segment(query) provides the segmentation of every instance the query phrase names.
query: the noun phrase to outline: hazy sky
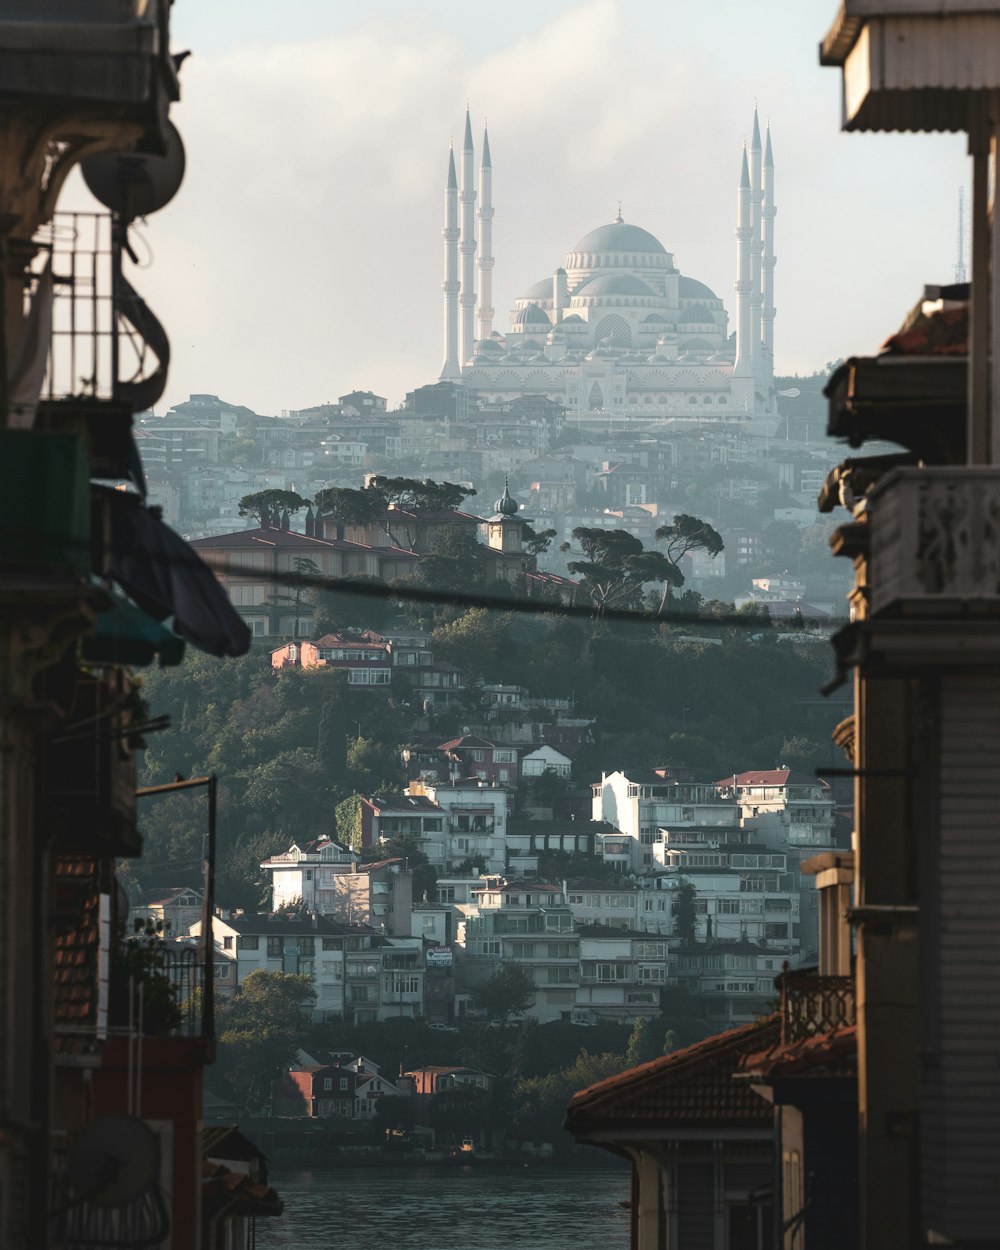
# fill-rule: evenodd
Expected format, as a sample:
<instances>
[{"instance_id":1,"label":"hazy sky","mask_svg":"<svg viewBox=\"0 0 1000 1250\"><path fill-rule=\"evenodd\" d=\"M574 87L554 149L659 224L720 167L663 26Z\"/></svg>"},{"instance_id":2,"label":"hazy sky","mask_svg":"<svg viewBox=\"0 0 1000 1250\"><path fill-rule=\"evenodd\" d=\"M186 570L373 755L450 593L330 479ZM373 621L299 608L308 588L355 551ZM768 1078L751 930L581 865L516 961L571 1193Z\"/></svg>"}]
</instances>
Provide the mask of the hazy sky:
<instances>
[{"instance_id":1,"label":"hazy sky","mask_svg":"<svg viewBox=\"0 0 1000 1250\"><path fill-rule=\"evenodd\" d=\"M969 176L963 136L844 135L839 132L840 73L817 67L817 44L837 9L836 0L657 0L549 0L536 6L484 4L474 0L210 0L178 0L174 7L174 48L193 50L182 70L183 100L172 113L187 146L188 173L177 199L143 228L153 263L134 280L167 327L174 348L168 404L203 390L268 413L324 402L356 387L373 389L397 402L408 388L435 379L441 366L442 195L450 137L460 146L465 100L470 99L478 145L484 115L488 117L494 168L494 303L500 330L519 291L551 272L583 233L613 218L620 198L624 217L659 236L682 272L710 284L733 314L736 188L741 144L751 125L754 98L771 123L776 165L776 365L781 372L810 371L836 356L876 349L928 282L952 280L958 188Z\"/></svg>"}]
</instances>

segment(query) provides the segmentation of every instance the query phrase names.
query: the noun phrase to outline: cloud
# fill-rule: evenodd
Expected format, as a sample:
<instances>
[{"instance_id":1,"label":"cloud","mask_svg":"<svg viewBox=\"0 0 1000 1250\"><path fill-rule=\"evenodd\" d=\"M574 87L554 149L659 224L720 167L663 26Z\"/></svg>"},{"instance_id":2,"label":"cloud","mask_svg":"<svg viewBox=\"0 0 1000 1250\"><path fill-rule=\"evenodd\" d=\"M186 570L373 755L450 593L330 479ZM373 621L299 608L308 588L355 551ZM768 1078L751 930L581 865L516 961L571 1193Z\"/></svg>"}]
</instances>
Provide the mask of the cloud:
<instances>
[{"instance_id":1,"label":"cloud","mask_svg":"<svg viewBox=\"0 0 1000 1250\"><path fill-rule=\"evenodd\" d=\"M736 188L741 139L750 127L753 96L763 82L774 127L779 213L776 226L779 367L806 369L847 351L874 347L917 294L921 281L947 279L961 142L842 136L836 130L836 85L829 71L806 78L805 64L765 45L753 59L720 61L713 45L683 46L646 30L638 10L610 0L593 0L559 14L529 36L472 56L457 33L418 16L402 22L367 20L340 36L191 58L183 69L183 102L174 115L188 148L188 174L179 196L146 229L156 262L135 280L168 328L174 351L168 401L205 389L268 413L320 402L361 386L400 400L405 390L435 378L441 365L441 228L448 139L461 140L464 100L471 99L477 137L488 114L494 165L494 301L499 329L518 291L550 273L582 234L612 217L620 197L625 215L660 237L682 271L709 283L732 309Z\"/></svg>"}]
</instances>

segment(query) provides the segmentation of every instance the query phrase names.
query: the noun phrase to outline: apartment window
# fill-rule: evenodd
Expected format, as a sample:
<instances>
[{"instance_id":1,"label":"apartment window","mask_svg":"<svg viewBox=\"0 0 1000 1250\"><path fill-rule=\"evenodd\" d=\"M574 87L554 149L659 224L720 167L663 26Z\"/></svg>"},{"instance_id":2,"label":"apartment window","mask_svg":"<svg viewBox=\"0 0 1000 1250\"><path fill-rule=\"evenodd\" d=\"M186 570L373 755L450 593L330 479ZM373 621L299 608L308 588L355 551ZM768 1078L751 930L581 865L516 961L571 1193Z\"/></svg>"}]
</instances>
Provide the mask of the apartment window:
<instances>
[{"instance_id":1,"label":"apartment window","mask_svg":"<svg viewBox=\"0 0 1000 1250\"><path fill-rule=\"evenodd\" d=\"M485 955L500 955L500 944L499 940L482 940L480 946L481 953Z\"/></svg>"},{"instance_id":2,"label":"apartment window","mask_svg":"<svg viewBox=\"0 0 1000 1250\"><path fill-rule=\"evenodd\" d=\"M300 955L311 956L315 954L315 938L311 936L302 936L299 940L299 949Z\"/></svg>"},{"instance_id":3,"label":"apartment window","mask_svg":"<svg viewBox=\"0 0 1000 1250\"><path fill-rule=\"evenodd\" d=\"M237 950L255 951L259 949L259 937L255 935L249 936L240 935L237 939Z\"/></svg>"},{"instance_id":4,"label":"apartment window","mask_svg":"<svg viewBox=\"0 0 1000 1250\"><path fill-rule=\"evenodd\" d=\"M323 1090L328 1091L332 1089L332 1078L324 1078L323 1083Z\"/></svg>"},{"instance_id":5,"label":"apartment window","mask_svg":"<svg viewBox=\"0 0 1000 1250\"><path fill-rule=\"evenodd\" d=\"M234 940L232 936L225 936L223 939L223 949L232 950L233 946Z\"/></svg>"},{"instance_id":6,"label":"apartment window","mask_svg":"<svg viewBox=\"0 0 1000 1250\"><path fill-rule=\"evenodd\" d=\"M340 1078L339 1085L340 1090L344 1091L348 1090L349 1086L349 1078Z\"/></svg>"},{"instance_id":7,"label":"apartment window","mask_svg":"<svg viewBox=\"0 0 1000 1250\"><path fill-rule=\"evenodd\" d=\"M351 985L350 990L350 1001L353 1003L363 1003L368 1001L368 986Z\"/></svg>"},{"instance_id":8,"label":"apartment window","mask_svg":"<svg viewBox=\"0 0 1000 1250\"><path fill-rule=\"evenodd\" d=\"M314 960L310 959L300 959L298 965L298 971L300 975L314 976Z\"/></svg>"},{"instance_id":9,"label":"apartment window","mask_svg":"<svg viewBox=\"0 0 1000 1250\"><path fill-rule=\"evenodd\" d=\"M341 940L336 938L328 937L322 937L322 951L335 951L341 949Z\"/></svg>"},{"instance_id":10,"label":"apartment window","mask_svg":"<svg viewBox=\"0 0 1000 1250\"><path fill-rule=\"evenodd\" d=\"M576 980L576 969L571 967L549 967L546 971L548 984L574 984Z\"/></svg>"},{"instance_id":11,"label":"apartment window","mask_svg":"<svg viewBox=\"0 0 1000 1250\"><path fill-rule=\"evenodd\" d=\"M281 957L283 953L284 942L282 937L278 936L267 936L267 954L269 958L274 957Z\"/></svg>"},{"instance_id":12,"label":"apartment window","mask_svg":"<svg viewBox=\"0 0 1000 1250\"><path fill-rule=\"evenodd\" d=\"M740 899L722 899L717 900L717 914L724 915L736 915L740 913Z\"/></svg>"}]
</instances>

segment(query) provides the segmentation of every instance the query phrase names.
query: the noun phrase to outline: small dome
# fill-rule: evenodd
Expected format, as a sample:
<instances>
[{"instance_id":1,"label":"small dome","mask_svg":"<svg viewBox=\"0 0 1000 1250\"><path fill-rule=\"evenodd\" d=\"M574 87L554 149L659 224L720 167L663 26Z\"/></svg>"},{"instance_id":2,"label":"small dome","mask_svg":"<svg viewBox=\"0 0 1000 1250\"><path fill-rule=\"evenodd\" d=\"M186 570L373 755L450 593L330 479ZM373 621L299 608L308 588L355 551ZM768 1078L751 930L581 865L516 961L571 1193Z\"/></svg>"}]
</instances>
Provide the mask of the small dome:
<instances>
[{"instance_id":1,"label":"small dome","mask_svg":"<svg viewBox=\"0 0 1000 1250\"><path fill-rule=\"evenodd\" d=\"M713 291L704 284L693 279L682 275L679 279L678 293L680 298L692 299L697 298L716 300L718 298Z\"/></svg>"},{"instance_id":2,"label":"small dome","mask_svg":"<svg viewBox=\"0 0 1000 1250\"><path fill-rule=\"evenodd\" d=\"M714 319L710 311L700 306L690 306L682 309L679 319L680 323L693 324L715 324Z\"/></svg>"},{"instance_id":3,"label":"small dome","mask_svg":"<svg viewBox=\"0 0 1000 1250\"><path fill-rule=\"evenodd\" d=\"M642 324L670 324L668 319L660 314L656 313L651 313L643 319Z\"/></svg>"},{"instance_id":4,"label":"small dome","mask_svg":"<svg viewBox=\"0 0 1000 1250\"><path fill-rule=\"evenodd\" d=\"M508 479L505 476L505 482L504 491L501 497L495 502L494 507L495 513L502 516L514 516L519 510L520 506L516 500L510 495Z\"/></svg>"},{"instance_id":5,"label":"small dome","mask_svg":"<svg viewBox=\"0 0 1000 1250\"><path fill-rule=\"evenodd\" d=\"M550 320L548 316L537 304L530 303L515 314L514 320L515 324L550 324Z\"/></svg>"},{"instance_id":6,"label":"small dome","mask_svg":"<svg viewBox=\"0 0 1000 1250\"><path fill-rule=\"evenodd\" d=\"M624 252L655 254L666 254L666 249L654 236L640 227L619 220L591 231L578 242L573 252L595 253Z\"/></svg>"},{"instance_id":7,"label":"small dome","mask_svg":"<svg viewBox=\"0 0 1000 1250\"><path fill-rule=\"evenodd\" d=\"M494 356L502 354L504 349L500 343L493 339L478 340L474 345L474 355L489 355Z\"/></svg>"},{"instance_id":8,"label":"small dome","mask_svg":"<svg viewBox=\"0 0 1000 1250\"><path fill-rule=\"evenodd\" d=\"M650 297L655 294L646 283L632 275L618 274L616 275L603 275L590 280L574 292L574 299L578 296L629 295Z\"/></svg>"}]
</instances>

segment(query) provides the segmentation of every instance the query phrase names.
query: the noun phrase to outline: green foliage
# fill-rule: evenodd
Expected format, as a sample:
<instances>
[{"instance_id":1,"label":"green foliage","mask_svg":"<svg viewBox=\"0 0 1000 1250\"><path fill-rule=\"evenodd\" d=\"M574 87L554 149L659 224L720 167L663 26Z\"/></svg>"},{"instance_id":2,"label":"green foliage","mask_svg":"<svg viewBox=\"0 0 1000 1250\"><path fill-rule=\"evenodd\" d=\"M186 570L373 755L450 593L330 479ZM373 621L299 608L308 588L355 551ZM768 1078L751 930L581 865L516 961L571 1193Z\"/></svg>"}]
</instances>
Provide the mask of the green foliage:
<instances>
[{"instance_id":1,"label":"green foliage","mask_svg":"<svg viewBox=\"0 0 1000 1250\"><path fill-rule=\"evenodd\" d=\"M625 1066L629 1068L637 1066L657 1058L662 1052L652 1025L648 1018L640 1016L635 1021L632 1032L629 1038L625 1054Z\"/></svg>"},{"instance_id":2,"label":"green foliage","mask_svg":"<svg viewBox=\"0 0 1000 1250\"><path fill-rule=\"evenodd\" d=\"M166 970L166 946L156 925L149 921L125 940L112 946L109 984L109 1013L112 1025L127 1026L135 1020L145 1036L167 1036L179 1026L182 1014L175 987Z\"/></svg>"},{"instance_id":3,"label":"green foliage","mask_svg":"<svg viewBox=\"0 0 1000 1250\"><path fill-rule=\"evenodd\" d=\"M296 1050L305 1044L310 1028L314 996L311 977L274 971L256 970L248 975L232 998L217 1003L216 1026L218 1042L216 1069L237 1102L244 1102L251 1111L263 1110L269 1101L273 1081L295 1061Z\"/></svg>"},{"instance_id":4,"label":"green foliage","mask_svg":"<svg viewBox=\"0 0 1000 1250\"><path fill-rule=\"evenodd\" d=\"M594 604L596 617L600 617L608 608L640 610L642 604L642 589L645 583L656 581L681 586L684 578L675 564L661 553L644 551L642 542L628 531L578 527L571 533L585 559L568 561L568 570L581 578L582 587ZM570 544L563 544L562 551L572 551Z\"/></svg>"},{"instance_id":5,"label":"green foliage","mask_svg":"<svg viewBox=\"0 0 1000 1250\"><path fill-rule=\"evenodd\" d=\"M316 637L349 629L369 629L380 632L387 627L393 615L393 609L388 599L371 594L353 593L356 589L366 587L384 587L385 583L379 578L364 574L354 574L340 580L335 589L319 589L312 592L314 611L314 632Z\"/></svg>"},{"instance_id":6,"label":"green foliage","mask_svg":"<svg viewBox=\"0 0 1000 1250\"><path fill-rule=\"evenodd\" d=\"M590 1054L586 1049L581 1049L575 1061L567 1068L549 1075L519 1079L514 1087L513 1131L517 1139L524 1141L551 1141L559 1150L571 1147L574 1141L561 1129L567 1107L576 1093L623 1070L624 1065L622 1055L613 1053Z\"/></svg>"},{"instance_id":7,"label":"green foliage","mask_svg":"<svg viewBox=\"0 0 1000 1250\"><path fill-rule=\"evenodd\" d=\"M432 589L458 593L481 588L486 578L487 566L486 551L475 535L462 526L443 526L434 534L427 552L420 557L415 578L417 583Z\"/></svg>"},{"instance_id":8,"label":"green foliage","mask_svg":"<svg viewBox=\"0 0 1000 1250\"><path fill-rule=\"evenodd\" d=\"M269 489L249 494L239 500L239 516L252 516L261 525L278 525L284 511L292 514L309 505L309 501L296 492L278 489Z\"/></svg>"},{"instance_id":9,"label":"green foliage","mask_svg":"<svg viewBox=\"0 0 1000 1250\"><path fill-rule=\"evenodd\" d=\"M332 519L336 525L373 524L381 529L395 546L413 549L415 535L405 512L435 511L460 508L465 499L476 494L472 488L446 482L374 475L366 486L358 490L346 488L327 488L317 493L316 502L321 512Z\"/></svg>"},{"instance_id":10,"label":"green foliage","mask_svg":"<svg viewBox=\"0 0 1000 1250\"><path fill-rule=\"evenodd\" d=\"M335 818L336 838L342 844L360 853L362 849L362 811L360 795L353 794L339 802L335 809Z\"/></svg>"},{"instance_id":11,"label":"green foliage","mask_svg":"<svg viewBox=\"0 0 1000 1250\"><path fill-rule=\"evenodd\" d=\"M503 965L499 971L478 987L471 996L473 1004L477 1009L484 1010L490 1020L506 1020L510 1017L525 1012L535 999L535 985L530 973L522 965L511 962Z\"/></svg>"},{"instance_id":12,"label":"green foliage","mask_svg":"<svg viewBox=\"0 0 1000 1250\"><path fill-rule=\"evenodd\" d=\"M514 615L510 613L501 613L482 608L472 608L454 621L436 628L432 635L432 645L436 658L454 664L473 677L479 676L495 681L511 680L517 671L520 657L513 646Z\"/></svg>"},{"instance_id":13,"label":"green foliage","mask_svg":"<svg viewBox=\"0 0 1000 1250\"><path fill-rule=\"evenodd\" d=\"M656 539L666 544L666 558L676 567L684 556L693 551L701 551L713 558L723 551L724 545L721 535L708 523L688 514L674 515L672 524L660 526L655 532ZM683 584L683 575L679 583L664 578L662 597L659 610L661 614L670 595L671 586Z\"/></svg>"},{"instance_id":14,"label":"green foliage","mask_svg":"<svg viewBox=\"0 0 1000 1250\"><path fill-rule=\"evenodd\" d=\"M686 945L693 944L696 940L696 910L695 906L696 890L693 884L686 880L683 880L674 893L674 905L675 935Z\"/></svg>"}]
</instances>

